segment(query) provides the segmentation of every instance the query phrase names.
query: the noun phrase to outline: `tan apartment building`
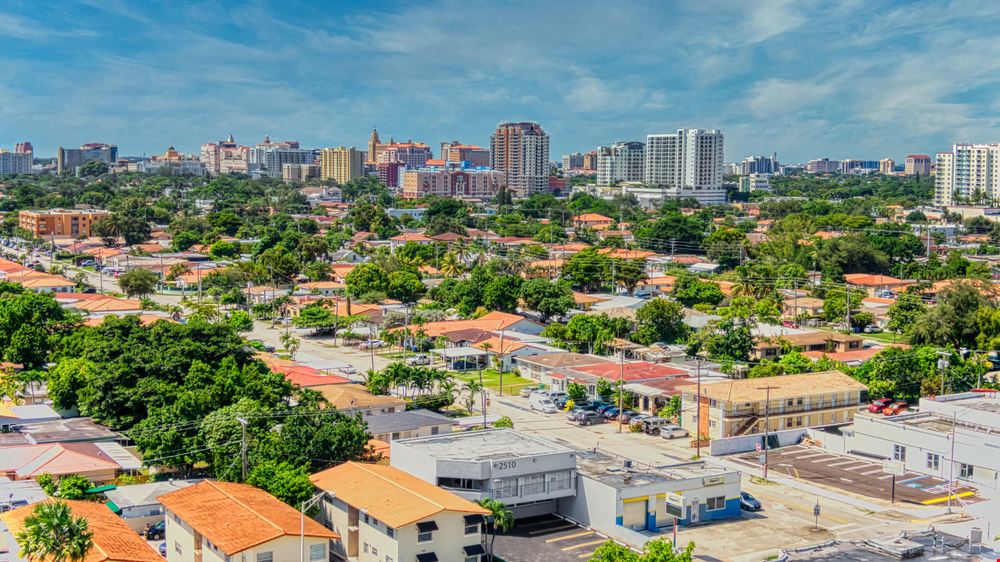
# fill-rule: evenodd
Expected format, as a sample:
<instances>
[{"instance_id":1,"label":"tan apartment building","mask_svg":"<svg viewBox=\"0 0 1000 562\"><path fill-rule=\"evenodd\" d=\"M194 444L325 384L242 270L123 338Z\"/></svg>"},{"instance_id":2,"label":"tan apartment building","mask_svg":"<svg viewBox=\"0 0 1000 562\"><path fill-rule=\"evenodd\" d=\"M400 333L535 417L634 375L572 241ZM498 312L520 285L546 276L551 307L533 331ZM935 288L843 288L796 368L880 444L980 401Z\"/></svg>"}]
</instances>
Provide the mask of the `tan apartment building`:
<instances>
[{"instance_id":1,"label":"tan apartment building","mask_svg":"<svg viewBox=\"0 0 1000 562\"><path fill-rule=\"evenodd\" d=\"M43 238L50 237L73 238L82 238L92 236L92 228L94 223L110 214L107 210L78 210L53 209L41 211L21 211L18 215L20 227L32 233L34 237Z\"/></svg>"},{"instance_id":2,"label":"tan apartment building","mask_svg":"<svg viewBox=\"0 0 1000 562\"><path fill-rule=\"evenodd\" d=\"M309 518L301 519L299 511L258 488L244 484L210 481L204 481L186 488L160 496L159 500L165 509L167 547L166 562L301 562L327 562L329 558L329 542L339 539L338 535ZM300 544L300 532L304 539Z\"/></svg>"},{"instance_id":3,"label":"tan apartment building","mask_svg":"<svg viewBox=\"0 0 1000 562\"><path fill-rule=\"evenodd\" d=\"M851 334L845 334L833 332L817 332L790 334L777 337L761 339L755 342L751 355L752 360L771 359L776 359L784 354L785 349L796 349L805 352L817 351L830 353L834 352L838 353L863 349L864 338Z\"/></svg>"},{"instance_id":4,"label":"tan apartment building","mask_svg":"<svg viewBox=\"0 0 1000 562\"><path fill-rule=\"evenodd\" d=\"M352 147L350 148L342 146L337 148L322 148L320 159L320 179L332 179L342 185L363 175L364 171L364 153Z\"/></svg>"},{"instance_id":5,"label":"tan apartment building","mask_svg":"<svg viewBox=\"0 0 1000 562\"><path fill-rule=\"evenodd\" d=\"M310 477L315 486L328 494L321 503L323 524L341 537L331 543L331 553L335 559L363 562L479 562L484 556L482 524L489 512L479 505L394 467L352 462L347 462L315 474Z\"/></svg>"},{"instance_id":6,"label":"tan apartment building","mask_svg":"<svg viewBox=\"0 0 1000 562\"><path fill-rule=\"evenodd\" d=\"M752 434L763 433L766 419L769 432L791 429L845 424L850 423L861 406L868 402L867 386L839 371L823 372L725 381L701 385L699 405L697 384L678 387L682 397L681 424L693 434L704 435L714 439Z\"/></svg>"}]
</instances>

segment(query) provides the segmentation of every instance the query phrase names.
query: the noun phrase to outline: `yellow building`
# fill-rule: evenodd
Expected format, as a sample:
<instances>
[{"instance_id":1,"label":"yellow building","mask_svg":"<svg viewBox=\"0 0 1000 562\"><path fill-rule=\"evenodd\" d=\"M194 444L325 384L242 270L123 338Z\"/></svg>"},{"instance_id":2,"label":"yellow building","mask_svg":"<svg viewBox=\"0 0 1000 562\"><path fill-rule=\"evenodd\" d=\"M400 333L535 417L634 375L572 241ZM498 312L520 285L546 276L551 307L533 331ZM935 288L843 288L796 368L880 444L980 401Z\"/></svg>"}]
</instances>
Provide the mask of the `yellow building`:
<instances>
[{"instance_id":1,"label":"yellow building","mask_svg":"<svg viewBox=\"0 0 1000 562\"><path fill-rule=\"evenodd\" d=\"M364 153L352 147L348 148L343 146L336 148L324 148L321 152L321 179L332 179L341 185L362 176L364 172Z\"/></svg>"},{"instance_id":2,"label":"yellow building","mask_svg":"<svg viewBox=\"0 0 1000 562\"><path fill-rule=\"evenodd\" d=\"M51 237L74 238L91 237L93 224L111 213L104 210L76 210L52 209L41 211L22 211L18 214L19 226L39 238Z\"/></svg>"}]
</instances>

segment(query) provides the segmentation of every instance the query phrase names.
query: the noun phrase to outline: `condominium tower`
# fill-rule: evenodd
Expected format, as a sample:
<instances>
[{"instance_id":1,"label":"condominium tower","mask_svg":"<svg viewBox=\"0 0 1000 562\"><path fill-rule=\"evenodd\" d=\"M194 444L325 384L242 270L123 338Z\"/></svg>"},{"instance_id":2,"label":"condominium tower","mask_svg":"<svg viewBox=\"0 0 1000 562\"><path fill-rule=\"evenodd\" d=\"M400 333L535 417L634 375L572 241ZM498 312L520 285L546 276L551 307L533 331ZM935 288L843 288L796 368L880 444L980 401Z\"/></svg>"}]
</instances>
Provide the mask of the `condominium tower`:
<instances>
[{"instance_id":1,"label":"condominium tower","mask_svg":"<svg viewBox=\"0 0 1000 562\"><path fill-rule=\"evenodd\" d=\"M648 134L645 150L644 182L650 186L662 189L664 198L679 198L692 197L702 204L725 203L725 191L722 184L722 171L724 160L723 134L719 130L679 129L675 134Z\"/></svg>"},{"instance_id":2,"label":"condominium tower","mask_svg":"<svg viewBox=\"0 0 1000 562\"><path fill-rule=\"evenodd\" d=\"M926 176L930 174L931 166L931 156L924 154L911 154L905 157L904 171L906 175L915 175Z\"/></svg>"},{"instance_id":3,"label":"condominium tower","mask_svg":"<svg viewBox=\"0 0 1000 562\"><path fill-rule=\"evenodd\" d=\"M548 188L549 164L549 137L536 122L520 122L518 123L501 123L491 137L491 167L504 173L507 186L519 197L527 197L533 194L546 192Z\"/></svg>"},{"instance_id":4,"label":"condominium tower","mask_svg":"<svg viewBox=\"0 0 1000 562\"><path fill-rule=\"evenodd\" d=\"M1000 144L955 144L951 152L939 152L936 156L935 201L936 205L951 205L959 203L991 203L1000 199Z\"/></svg>"},{"instance_id":5,"label":"condominium tower","mask_svg":"<svg viewBox=\"0 0 1000 562\"><path fill-rule=\"evenodd\" d=\"M28 174L32 173L33 161L33 157L32 153L20 153L16 151L12 152L5 149L0 149L0 175L15 174Z\"/></svg>"},{"instance_id":6,"label":"condominium tower","mask_svg":"<svg viewBox=\"0 0 1000 562\"><path fill-rule=\"evenodd\" d=\"M601 147L597 152L597 185L613 185L619 182L642 182L644 178L645 144L637 141L619 141L608 147Z\"/></svg>"},{"instance_id":7,"label":"condominium tower","mask_svg":"<svg viewBox=\"0 0 1000 562\"><path fill-rule=\"evenodd\" d=\"M332 179L342 185L363 175L364 171L364 152L360 151L355 148L342 146L337 148L322 148L320 159L320 178L325 179Z\"/></svg>"},{"instance_id":8,"label":"condominium tower","mask_svg":"<svg viewBox=\"0 0 1000 562\"><path fill-rule=\"evenodd\" d=\"M562 167L563 171L578 170L583 169L583 162L584 158L582 153L578 152L574 153L563 155L562 160Z\"/></svg>"}]
</instances>

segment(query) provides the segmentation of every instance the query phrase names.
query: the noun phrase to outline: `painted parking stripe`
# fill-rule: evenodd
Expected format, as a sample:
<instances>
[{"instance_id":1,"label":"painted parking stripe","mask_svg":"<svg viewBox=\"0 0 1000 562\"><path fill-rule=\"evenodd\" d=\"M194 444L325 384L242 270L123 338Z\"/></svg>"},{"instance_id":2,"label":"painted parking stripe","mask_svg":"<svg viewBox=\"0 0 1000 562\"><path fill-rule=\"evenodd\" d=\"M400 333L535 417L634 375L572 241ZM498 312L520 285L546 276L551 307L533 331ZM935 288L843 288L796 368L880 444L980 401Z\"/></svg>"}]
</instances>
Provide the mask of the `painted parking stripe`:
<instances>
[{"instance_id":1,"label":"painted parking stripe","mask_svg":"<svg viewBox=\"0 0 1000 562\"><path fill-rule=\"evenodd\" d=\"M871 467L872 465L866 462L862 464L854 466L850 466L842 467L842 470L848 471L863 470Z\"/></svg>"},{"instance_id":2,"label":"painted parking stripe","mask_svg":"<svg viewBox=\"0 0 1000 562\"><path fill-rule=\"evenodd\" d=\"M961 493L952 495L948 495L928 500L925 500L921 502L924 505L931 505L947 501L950 499L956 499L971 496L975 493L971 491L967 491Z\"/></svg>"},{"instance_id":3,"label":"painted parking stripe","mask_svg":"<svg viewBox=\"0 0 1000 562\"><path fill-rule=\"evenodd\" d=\"M928 478L928 476L924 475L919 475L917 477L906 479L898 482L896 483L903 484Z\"/></svg>"},{"instance_id":4,"label":"painted parking stripe","mask_svg":"<svg viewBox=\"0 0 1000 562\"><path fill-rule=\"evenodd\" d=\"M570 546L562 548L561 550L564 551L576 550L577 549L589 546L597 545L606 542L603 538L598 540L590 541Z\"/></svg>"},{"instance_id":5,"label":"painted parking stripe","mask_svg":"<svg viewBox=\"0 0 1000 562\"><path fill-rule=\"evenodd\" d=\"M869 476L875 474L884 472L883 471L881 467L877 469L866 472L862 472L861 474L865 476Z\"/></svg>"},{"instance_id":6,"label":"painted parking stripe","mask_svg":"<svg viewBox=\"0 0 1000 562\"><path fill-rule=\"evenodd\" d=\"M596 550L588 553L580 554L579 557L580 559L588 558L592 557L596 551Z\"/></svg>"},{"instance_id":7,"label":"painted parking stripe","mask_svg":"<svg viewBox=\"0 0 1000 562\"><path fill-rule=\"evenodd\" d=\"M829 457L830 455L824 452L812 453L814 454L802 455L796 456L796 460L800 460L812 458L817 457Z\"/></svg>"},{"instance_id":8,"label":"painted parking stripe","mask_svg":"<svg viewBox=\"0 0 1000 562\"><path fill-rule=\"evenodd\" d=\"M879 480L884 480L889 479L893 477L893 475L889 474L887 474L887 475L876 478Z\"/></svg>"},{"instance_id":9,"label":"painted parking stripe","mask_svg":"<svg viewBox=\"0 0 1000 562\"><path fill-rule=\"evenodd\" d=\"M551 543L581 537L595 534L593 531L585 531L583 532L566 535L560 537L548 539L544 542Z\"/></svg>"},{"instance_id":10,"label":"painted parking stripe","mask_svg":"<svg viewBox=\"0 0 1000 562\"><path fill-rule=\"evenodd\" d=\"M552 527L534 530L527 533L530 535L534 535L546 533L552 533L564 530L576 528L578 526L574 524L567 524L560 526L556 527Z\"/></svg>"},{"instance_id":11,"label":"painted parking stripe","mask_svg":"<svg viewBox=\"0 0 1000 562\"><path fill-rule=\"evenodd\" d=\"M831 463L827 466L831 467L835 467L852 464L859 462L855 459L851 459L849 460L843 461L839 461L835 463Z\"/></svg>"},{"instance_id":12,"label":"painted parking stripe","mask_svg":"<svg viewBox=\"0 0 1000 562\"><path fill-rule=\"evenodd\" d=\"M828 455L823 457L810 459L810 462L815 463L825 463L829 464L830 461L840 458L836 456L830 456Z\"/></svg>"},{"instance_id":13,"label":"painted parking stripe","mask_svg":"<svg viewBox=\"0 0 1000 562\"><path fill-rule=\"evenodd\" d=\"M815 450L810 448L796 448L798 449L793 449L785 451L781 451L781 454L788 455L800 455L811 452L815 452Z\"/></svg>"}]
</instances>

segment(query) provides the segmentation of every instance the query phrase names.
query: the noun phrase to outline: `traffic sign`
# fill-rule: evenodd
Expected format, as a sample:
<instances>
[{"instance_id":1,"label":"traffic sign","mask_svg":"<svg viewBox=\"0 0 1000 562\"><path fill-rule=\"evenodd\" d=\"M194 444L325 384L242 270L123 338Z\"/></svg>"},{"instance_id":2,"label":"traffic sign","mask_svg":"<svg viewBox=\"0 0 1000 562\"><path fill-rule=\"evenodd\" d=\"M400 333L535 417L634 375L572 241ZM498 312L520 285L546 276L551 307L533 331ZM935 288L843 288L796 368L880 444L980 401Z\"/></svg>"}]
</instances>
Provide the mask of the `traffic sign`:
<instances>
[{"instance_id":1,"label":"traffic sign","mask_svg":"<svg viewBox=\"0 0 1000 562\"><path fill-rule=\"evenodd\" d=\"M762 447L760 443L759 442L755 444L756 452L760 453L762 451Z\"/></svg>"},{"instance_id":2,"label":"traffic sign","mask_svg":"<svg viewBox=\"0 0 1000 562\"><path fill-rule=\"evenodd\" d=\"M903 461L894 461L888 460L883 462L883 472L894 475L898 476L902 476L905 472L905 467Z\"/></svg>"}]
</instances>

